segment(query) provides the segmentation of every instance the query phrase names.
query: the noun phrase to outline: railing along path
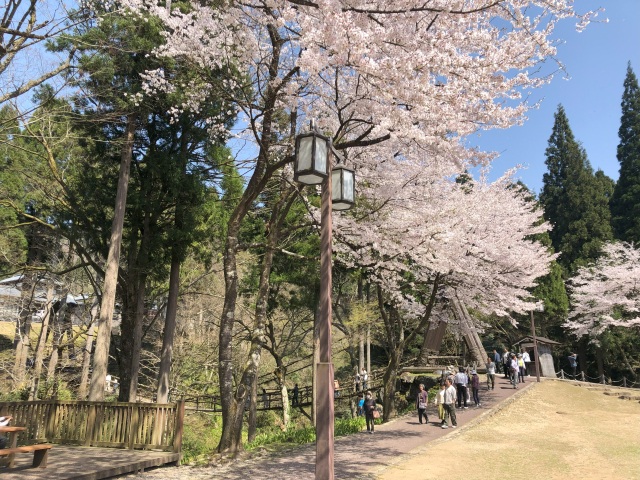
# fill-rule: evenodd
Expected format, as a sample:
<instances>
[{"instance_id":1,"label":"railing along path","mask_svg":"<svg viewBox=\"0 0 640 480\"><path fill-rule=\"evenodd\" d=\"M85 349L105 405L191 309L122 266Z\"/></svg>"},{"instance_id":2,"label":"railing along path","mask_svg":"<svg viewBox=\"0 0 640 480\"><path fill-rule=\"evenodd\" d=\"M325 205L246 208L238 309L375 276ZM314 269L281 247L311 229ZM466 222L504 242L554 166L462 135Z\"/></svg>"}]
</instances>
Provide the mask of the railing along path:
<instances>
[{"instance_id":1,"label":"railing along path","mask_svg":"<svg viewBox=\"0 0 640 480\"><path fill-rule=\"evenodd\" d=\"M157 450L179 452L181 448L184 411L184 401L174 404L151 404L134 403L42 400L44 401L0 402L0 415L11 415L13 424L27 427L19 436L18 443L22 445L47 442L60 444Z\"/></svg>"}]
</instances>

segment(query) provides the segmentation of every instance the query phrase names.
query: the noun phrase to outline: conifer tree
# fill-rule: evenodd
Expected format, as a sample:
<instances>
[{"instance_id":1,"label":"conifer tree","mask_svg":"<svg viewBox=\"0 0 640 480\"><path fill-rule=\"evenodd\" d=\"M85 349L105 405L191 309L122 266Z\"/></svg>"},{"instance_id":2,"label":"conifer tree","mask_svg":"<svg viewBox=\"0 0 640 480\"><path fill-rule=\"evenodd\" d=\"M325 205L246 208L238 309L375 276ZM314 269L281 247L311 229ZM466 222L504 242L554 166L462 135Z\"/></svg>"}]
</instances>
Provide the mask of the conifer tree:
<instances>
[{"instance_id":1,"label":"conifer tree","mask_svg":"<svg viewBox=\"0 0 640 480\"><path fill-rule=\"evenodd\" d=\"M637 78L632 69L628 63L621 105L622 109L621 124L619 130L620 142L617 149L617 157L620 164L619 179L616 185L611 202L612 223L617 238L625 241L637 243L640 239L640 90Z\"/></svg>"},{"instance_id":2,"label":"conifer tree","mask_svg":"<svg viewBox=\"0 0 640 480\"><path fill-rule=\"evenodd\" d=\"M594 174L584 149L575 138L569 124L564 108L560 105L554 116L554 124L546 152L546 164L549 171L543 175L543 189L540 200L545 210L545 219L554 224L550 235L553 247L560 254L559 261L566 274L570 274L578 267L596 259L599 255L602 244L612 238L608 205L610 193L611 181L601 172Z\"/></svg>"}]
</instances>

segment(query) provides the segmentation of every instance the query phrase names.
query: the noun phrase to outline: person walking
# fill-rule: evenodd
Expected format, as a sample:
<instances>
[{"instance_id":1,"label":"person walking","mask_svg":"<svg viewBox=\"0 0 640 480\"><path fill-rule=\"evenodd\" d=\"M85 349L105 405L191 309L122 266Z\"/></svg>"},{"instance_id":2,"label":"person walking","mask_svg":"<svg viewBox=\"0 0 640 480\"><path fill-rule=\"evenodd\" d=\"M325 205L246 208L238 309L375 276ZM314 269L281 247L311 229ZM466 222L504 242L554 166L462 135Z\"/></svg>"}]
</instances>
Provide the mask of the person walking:
<instances>
[{"instance_id":1,"label":"person walking","mask_svg":"<svg viewBox=\"0 0 640 480\"><path fill-rule=\"evenodd\" d=\"M514 389L517 389L518 377L518 363L516 357L517 356L513 353L511 354L510 367L511 382L512 384Z\"/></svg>"},{"instance_id":2,"label":"person walking","mask_svg":"<svg viewBox=\"0 0 640 480\"><path fill-rule=\"evenodd\" d=\"M438 408L438 417L441 421L441 425L444 425L446 423L445 418L445 411L444 404L446 385L444 381L440 385L440 389L437 393L435 399L435 403Z\"/></svg>"},{"instance_id":3,"label":"person walking","mask_svg":"<svg viewBox=\"0 0 640 480\"><path fill-rule=\"evenodd\" d=\"M424 415L425 422L428 424L428 416L426 412L428 401L428 392L424 388L424 384L419 384L419 391L416 400L416 407L418 411L418 415L419 423L422 424L422 419Z\"/></svg>"},{"instance_id":4,"label":"person walking","mask_svg":"<svg viewBox=\"0 0 640 480\"><path fill-rule=\"evenodd\" d=\"M292 406L298 406L299 404L299 388L297 382L294 386L293 393L292 402Z\"/></svg>"},{"instance_id":5,"label":"person walking","mask_svg":"<svg viewBox=\"0 0 640 480\"><path fill-rule=\"evenodd\" d=\"M495 386L496 363L488 356L486 365L487 373L487 390L493 390Z\"/></svg>"},{"instance_id":6,"label":"person walking","mask_svg":"<svg viewBox=\"0 0 640 480\"><path fill-rule=\"evenodd\" d=\"M504 351L502 359L504 374L504 378L509 380L510 376L510 354L507 348L504 348Z\"/></svg>"},{"instance_id":7,"label":"person walking","mask_svg":"<svg viewBox=\"0 0 640 480\"><path fill-rule=\"evenodd\" d=\"M376 409L376 403L372 396L371 391L367 391L366 394L363 406L364 407L365 415L367 430L370 434L374 434L374 412Z\"/></svg>"},{"instance_id":8,"label":"person walking","mask_svg":"<svg viewBox=\"0 0 640 480\"><path fill-rule=\"evenodd\" d=\"M360 392L361 390L361 377L356 367L355 381L355 385L356 393Z\"/></svg>"},{"instance_id":9,"label":"person walking","mask_svg":"<svg viewBox=\"0 0 640 480\"><path fill-rule=\"evenodd\" d=\"M368 389L368 375L367 371L363 368L361 372L362 389L365 391Z\"/></svg>"},{"instance_id":10,"label":"person walking","mask_svg":"<svg viewBox=\"0 0 640 480\"><path fill-rule=\"evenodd\" d=\"M528 369L528 365L531 361L529 353L525 350L523 348L522 353L522 355L525 367L525 374L526 376L530 376L529 370Z\"/></svg>"},{"instance_id":11,"label":"person walking","mask_svg":"<svg viewBox=\"0 0 640 480\"><path fill-rule=\"evenodd\" d=\"M524 378L525 374L525 364L522 353L519 353L517 357L518 367L518 375L519 383L523 383L525 382Z\"/></svg>"},{"instance_id":12,"label":"person walking","mask_svg":"<svg viewBox=\"0 0 640 480\"><path fill-rule=\"evenodd\" d=\"M501 371L502 360L502 356L495 348L493 351L493 361L495 365L496 373L500 373Z\"/></svg>"},{"instance_id":13,"label":"person walking","mask_svg":"<svg viewBox=\"0 0 640 480\"><path fill-rule=\"evenodd\" d=\"M453 428L457 428L456 409L456 398L457 394L456 389L452 384L450 379L446 379L446 386L444 396L444 402L443 404L445 412L445 418L441 427L444 429L449 428L447 424L447 417L451 423Z\"/></svg>"},{"instance_id":14,"label":"person walking","mask_svg":"<svg viewBox=\"0 0 640 480\"><path fill-rule=\"evenodd\" d=\"M471 373L471 381L470 381L472 392L473 399L476 407L480 407L481 405L479 397L479 390L480 380L475 369Z\"/></svg>"},{"instance_id":15,"label":"person walking","mask_svg":"<svg viewBox=\"0 0 640 480\"><path fill-rule=\"evenodd\" d=\"M361 392L358 397L358 401L357 416L363 416L364 414L364 397Z\"/></svg>"},{"instance_id":16,"label":"person walking","mask_svg":"<svg viewBox=\"0 0 640 480\"><path fill-rule=\"evenodd\" d=\"M573 378L574 380L576 379L577 369L577 354L576 354L572 352L568 357L568 359L572 373Z\"/></svg>"},{"instance_id":17,"label":"person walking","mask_svg":"<svg viewBox=\"0 0 640 480\"><path fill-rule=\"evenodd\" d=\"M455 375L455 379L454 379L457 391L457 407L461 408L464 403L464 409L468 409L467 402L467 386L469 382L469 378L464 369L464 367L459 367L459 372Z\"/></svg>"}]
</instances>

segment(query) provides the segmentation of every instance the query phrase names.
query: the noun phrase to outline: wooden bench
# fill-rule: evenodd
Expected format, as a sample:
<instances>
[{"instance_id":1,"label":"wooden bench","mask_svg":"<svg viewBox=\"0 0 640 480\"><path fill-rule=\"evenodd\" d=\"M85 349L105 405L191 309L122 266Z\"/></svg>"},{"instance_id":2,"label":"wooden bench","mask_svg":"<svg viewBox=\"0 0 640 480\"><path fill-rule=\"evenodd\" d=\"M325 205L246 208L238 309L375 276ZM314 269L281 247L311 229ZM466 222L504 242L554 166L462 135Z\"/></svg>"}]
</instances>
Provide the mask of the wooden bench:
<instances>
[{"instance_id":1,"label":"wooden bench","mask_svg":"<svg viewBox=\"0 0 640 480\"><path fill-rule=\"evenodd\" d=\"M48 451L52 448L53 444L38 444L32 445L0 449L0 456L9 455L9 461L7 466L10 468L14 467L15 461L14 457L16 453L34 453L34 457L32 466L34 467L45 468L47 464Z\"/></svg>"}]
</instances>

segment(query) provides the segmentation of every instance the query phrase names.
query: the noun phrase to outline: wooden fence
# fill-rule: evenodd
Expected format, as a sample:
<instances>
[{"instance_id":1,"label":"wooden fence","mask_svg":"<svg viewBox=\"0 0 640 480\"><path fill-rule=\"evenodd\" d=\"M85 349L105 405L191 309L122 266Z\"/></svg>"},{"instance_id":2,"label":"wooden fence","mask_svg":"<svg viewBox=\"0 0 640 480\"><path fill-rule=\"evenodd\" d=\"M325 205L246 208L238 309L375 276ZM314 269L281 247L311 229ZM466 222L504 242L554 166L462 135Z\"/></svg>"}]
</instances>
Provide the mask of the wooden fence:
<instances>
[{"instance_id":1,"label":"wooden fence","mask_svg":"<svg viewBox=\"0 0 640 480\"><path fill-rule=\"evenodd\" d=\"M25 431L18 435L18 445L25 445L45 442L72 445L142 449L181 452L184 412L184 402L180 401L176 404L167 404L73 401L46 401L0 402L0 416L9 415L13 417L12 424L26 427Z\"/></svg>"}]
</instances>

